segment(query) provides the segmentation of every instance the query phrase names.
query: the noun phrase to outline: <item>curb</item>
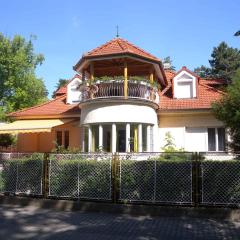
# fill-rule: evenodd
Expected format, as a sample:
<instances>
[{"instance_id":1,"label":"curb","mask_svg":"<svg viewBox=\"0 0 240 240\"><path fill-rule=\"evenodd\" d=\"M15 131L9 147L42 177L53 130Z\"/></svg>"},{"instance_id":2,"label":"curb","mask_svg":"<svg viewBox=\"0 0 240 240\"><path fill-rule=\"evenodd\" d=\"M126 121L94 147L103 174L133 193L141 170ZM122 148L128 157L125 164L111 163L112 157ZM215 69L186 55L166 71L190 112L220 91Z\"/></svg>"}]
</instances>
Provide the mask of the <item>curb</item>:
<instances>
[{"instance_id":1,"label":"curb","mask_svg":"<svg viewBox=\"0 0 240 240\"><path fill-rule=\"evenodd\" d=\"M197 207L174 206L159 206L153 205L119 204L98 202L63 200L36 198L13 196L0 196L0 204L5 205L22 206L20 207L32 206L37 208L50 209L58 211L73 211L90 212L94 212L116 214L124 214L134 216L142 216L165 217L192 217L197 218L220 219L230 221L240 222L240 209L222 208L217 207L209 208L202 207L196 208Z\"/></svg>"}]
</instances>

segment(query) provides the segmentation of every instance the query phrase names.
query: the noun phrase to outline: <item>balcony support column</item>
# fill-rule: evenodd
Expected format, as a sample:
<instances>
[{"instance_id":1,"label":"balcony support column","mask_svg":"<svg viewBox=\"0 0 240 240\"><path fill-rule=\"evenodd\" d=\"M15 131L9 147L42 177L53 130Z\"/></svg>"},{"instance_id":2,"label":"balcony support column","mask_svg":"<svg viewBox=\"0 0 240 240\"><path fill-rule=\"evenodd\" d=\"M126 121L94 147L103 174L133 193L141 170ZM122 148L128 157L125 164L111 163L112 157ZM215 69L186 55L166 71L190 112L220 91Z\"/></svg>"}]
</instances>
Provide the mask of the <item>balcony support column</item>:
<instances>
[{"instance_id":1,"label":"balcony support column","mask_svg":"<svg viewBox=\"0 0 240 240\"><path fill-rule=\"evenodd\" d=\"M100 123L99 128L99 147L98 145L99 150L103 150L103 127Z\"/></svg>"},{"instance_id":2,"label":"balcony support column","mask_svg":"<svg viewBox=\"0 0 240 240\"><path fill-rule=\"evenodd\" d=\"M124 62L124 96L126 100L128 97L128 71L127 62Z\"/></svg>"},{"instance_id":3,"label":"balcony support column","mask_svg":"<svg viewBox=\"0 0 240 240\"><path fill-rule=\"evenodd\" d=\"M147 152L150 152L151 150L151 127L149 124L147 127Z\"/></svg>"},{"instance_id":4,"label":"balcony support column","mask_svg":"<svg viewBox=\"0 0 240 240\"><path fill-rule=\"evenodd\" d=\"M124 151L129 152L130 152L130 123L127 123L126 126L126 150Z\"/></svg>"},{"instance_id":5,"label":"balcony support column","mask_svg":"<svg viewBox=\"0 0 240 240\"><path fill-rule=\"evenodd\" d=\"M154 81L154 75L152 70L150 73L149 79L152 86L153 83Z\"/></svg>"},{"instance_id":6,"label":"balcony support column","mask_svg":"<svg viewBox=\"0 0 240 240\"><path fill-rule=\"evenodd\" d=\"M92 139L93 137L92 132L92 128L90 125L88 128L88 152L92 152Z\"/></svg>"},{"instance_id":7,"label":"balcony support column","mask_svg":"<svg viewBox=\"0 0 240 240\"><path fill-rule=\"evenodd\" d=\"M142 124L138 124L138 152L142 152Z\"/></svg>"},{"instance_id":8,"label":"balcony support column","mask_svg":"<svg viewBox=\"0 0 240 240\"><path fill-rule=\"evenodd\" d=\"M94 64L92 61L90 64L90 85L94 80Z\"/></svg>"},{"instance_id":9,"label":"balcony support column","mask_svg":"<svg viewBox=\"0 0 240 240\"><path fill-rule=\"evenodd\" d=\"M111 149L112 153L115 153L116 151L117 135L116 137L117 134L116 131L116 124L113 123L112 126L112 136L111 140L112 138L111 145Z\"/></svg>"}]
</instances>

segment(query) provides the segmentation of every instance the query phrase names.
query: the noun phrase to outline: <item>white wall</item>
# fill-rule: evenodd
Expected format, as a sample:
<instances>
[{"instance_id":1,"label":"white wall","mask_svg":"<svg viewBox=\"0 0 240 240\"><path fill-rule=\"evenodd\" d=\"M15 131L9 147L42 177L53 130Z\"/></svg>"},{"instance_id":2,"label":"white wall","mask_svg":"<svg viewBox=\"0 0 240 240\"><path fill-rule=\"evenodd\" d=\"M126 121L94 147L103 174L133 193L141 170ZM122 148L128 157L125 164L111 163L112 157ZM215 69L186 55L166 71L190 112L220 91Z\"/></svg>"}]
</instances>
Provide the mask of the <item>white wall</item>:
<instances>
[{"instance_id":1,"label":"white wall","mask_svg":"<svg viewBox=\"0 0 240 240\"><path fill-rule=\"evenodd\" d=\"M174 138L174 142L177 149L183 148L187 151L208 151L207 134L207 127L222 127L223 123L217 120L213 115L209 113L210 114L195 114L179 115L175 115L161 116L159 126L159 134L160 150L167 143L164 141L166 132L170 132L172 137Z\"/></svg>"},{"instance_id":2,"label":"white wall","mask_svg":"<svg viewBox=\"0 0 240 240\"><path fill-rule=\"evenodd\" d=\"M115 103L103 102L105 103L97 102L93 102L95 103L90 103L82 106L81 111L81 124L106 123L145 123L153 125L157 125L157 115L155 109L148 105L139 104L121 103L119 102Z\"/></svg>"},{"instance_id":3,"label":"white wall","mask_svg":"<svg viewBox=\"0 0 240 240\"><path fill-rule=\"evenodd\" d=\"M67 103L69 104L73 104L79 102L80 102L81 98L81 91L79 91L79 85L83 82L78 78L74 78L67 86Z\"/></svg>"}]
</instances>

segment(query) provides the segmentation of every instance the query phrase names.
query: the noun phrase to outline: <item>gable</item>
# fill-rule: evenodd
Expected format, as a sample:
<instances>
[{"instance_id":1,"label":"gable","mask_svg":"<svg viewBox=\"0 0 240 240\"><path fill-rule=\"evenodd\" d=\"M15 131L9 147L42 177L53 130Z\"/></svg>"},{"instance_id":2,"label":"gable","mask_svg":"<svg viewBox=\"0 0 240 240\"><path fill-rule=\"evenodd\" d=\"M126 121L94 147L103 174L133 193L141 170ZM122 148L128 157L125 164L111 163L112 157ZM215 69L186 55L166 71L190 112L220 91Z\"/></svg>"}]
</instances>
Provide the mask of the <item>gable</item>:
<instances>
[{"instance_id":1,"label":"gable","mask_svg":"<svg viewBox=\"0 0 240 240\"><path fill-rule=\"evenodd\" d=\"M182 69L178 74L177 73L173 79L173 94L174 98L181 99L197 98L197 88L198 86L197 81L197 77L185 69Z\"/></svg>"}]
</instances>

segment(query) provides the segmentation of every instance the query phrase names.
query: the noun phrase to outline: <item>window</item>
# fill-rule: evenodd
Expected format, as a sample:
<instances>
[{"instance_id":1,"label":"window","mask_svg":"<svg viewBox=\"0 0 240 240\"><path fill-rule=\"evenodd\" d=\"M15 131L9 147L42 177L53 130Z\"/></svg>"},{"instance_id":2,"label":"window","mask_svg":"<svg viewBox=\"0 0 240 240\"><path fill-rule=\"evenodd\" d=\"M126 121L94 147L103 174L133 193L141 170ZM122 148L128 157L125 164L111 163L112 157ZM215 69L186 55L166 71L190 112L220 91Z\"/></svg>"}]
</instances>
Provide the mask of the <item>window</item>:
<instances>
[{"instance_id":1,"label":"window","mask_svg":"<svg viewBox=\"0 0 240 240\"><path fill-rule=\"evenodd\" d=\"M69 131L65 130L67 131L56 131L56 142L57 146L64 146L65 149L66 147L66 150L69 146Z\"/></svg>"},{"instance_id":2,"label":"window","mask_svg":"<svg viewBox=\"0 0 240 240\"><path fill-rule=\"evenodd\" d=\"M218 133L218 150L221 151L225 151L225 129L223 128L219 128L217 129Z\"/></svg>"},{"instance_id":3,"label":"window","mask_svg":"<svg viewBox=\"0 0 240 240\"><path fill-rule=\"evenodd\" d=\"M58 146L62 146L62 131L57 131L56 134L56 142Z\"/></svg>"},{"instance_id":4,"label":"window","mask_svg":"<svg viewBox=\"0 0 240 240\"><path fill-rule=\"evenodd\" d=\"M64 147L66 150L69 146L69 131L65 131L64 134Z\"/></svg>"},{"instance_id":5,"label":"window","mask_svg":"<svg viewBox=\"0 0 240 240\"><path fill-rule=\"evenodd\" d=\"M174 86L174 97L177 98L185 98L183 99L195 98L196 96L196 88L197 82L196 77L189 73L185 71L183 71L174 77L174 82L173 80Z\"/></svg>"},{"instance_id":6,"label":"window","mask_svg":"<svg viewBox=\"0 0 240 240\"><path fill-rule=\"evenodd\" d=\"M208 151L225 151L225 129L223 128L208 128Z\"/></svg>"}]
</instances>

